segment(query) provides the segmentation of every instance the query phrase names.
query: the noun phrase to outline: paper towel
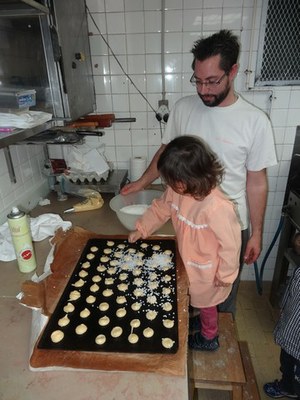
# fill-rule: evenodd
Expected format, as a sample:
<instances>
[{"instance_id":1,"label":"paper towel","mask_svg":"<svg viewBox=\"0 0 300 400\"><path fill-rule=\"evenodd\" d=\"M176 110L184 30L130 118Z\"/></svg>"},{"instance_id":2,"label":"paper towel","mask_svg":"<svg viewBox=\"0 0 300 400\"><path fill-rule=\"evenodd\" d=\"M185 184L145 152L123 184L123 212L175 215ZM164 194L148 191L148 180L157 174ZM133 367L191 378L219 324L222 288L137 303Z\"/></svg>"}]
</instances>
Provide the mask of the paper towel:
<instances>
[{"instance_id":1,"label":"paper towel","mask_svg":"<svg viewBox=\"0 0 300 400\"><path fill-rule=\"evenodd\" d=\"M147 163L147 159L144 157L135 157L130 159L130 177L131 181L135 181L135 180L139 179L146 169Z\"/></svg>"}]
</instances>

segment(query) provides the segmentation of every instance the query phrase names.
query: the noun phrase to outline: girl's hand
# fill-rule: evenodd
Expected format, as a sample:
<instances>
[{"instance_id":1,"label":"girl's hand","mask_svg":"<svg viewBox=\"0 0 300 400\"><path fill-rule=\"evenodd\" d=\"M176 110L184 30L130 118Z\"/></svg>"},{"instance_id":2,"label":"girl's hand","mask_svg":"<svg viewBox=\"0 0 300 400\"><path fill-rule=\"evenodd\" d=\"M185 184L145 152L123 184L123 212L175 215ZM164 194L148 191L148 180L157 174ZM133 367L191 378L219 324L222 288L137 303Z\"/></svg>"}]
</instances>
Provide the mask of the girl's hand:
<instances>
[{"instance_id":1,"label":"girl's hand","mask_svg":"<svg viewBox=\"0 0 300 400\"><path fill-rule=\"evenodd\" d=\"M141 237L142 239L142 233L137 230L130 232L128 236L128 242L133 243L140 239Z\"/></svg>"},{"instance_id":2,"label":"girl's hand","mask_svg":"<svg viewBox=\"0 0 300 400\"><path fill-rule=\"evenodd\" d=\"M231 285L231 283L227 283L220 281L216 276L214 282L216 287L227 287Z\"/></svg>"}]
</instances>

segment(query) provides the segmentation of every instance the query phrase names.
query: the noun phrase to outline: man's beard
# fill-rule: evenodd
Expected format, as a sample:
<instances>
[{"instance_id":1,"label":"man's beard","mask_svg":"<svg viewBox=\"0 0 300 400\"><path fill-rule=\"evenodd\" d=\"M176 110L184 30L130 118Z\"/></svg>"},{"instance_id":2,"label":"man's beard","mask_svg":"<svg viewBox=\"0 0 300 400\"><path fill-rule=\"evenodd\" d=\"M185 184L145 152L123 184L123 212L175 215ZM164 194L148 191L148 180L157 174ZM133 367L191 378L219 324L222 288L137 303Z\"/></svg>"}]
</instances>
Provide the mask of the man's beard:
<instances>
[{"instance_id":1,"label":"man's beard","mask_svg":"<svg viewBox=\"0 0 300 400\"><path fill-rule=\"evenodd\" d=\"M224 90L224 91L216 95L212 94L200 95L202 94L198 93L199 96L205 105L209 107L215 107L225 100L230 90L230 86L228 84L227 86Z\"/></svg>"}]
</instances>

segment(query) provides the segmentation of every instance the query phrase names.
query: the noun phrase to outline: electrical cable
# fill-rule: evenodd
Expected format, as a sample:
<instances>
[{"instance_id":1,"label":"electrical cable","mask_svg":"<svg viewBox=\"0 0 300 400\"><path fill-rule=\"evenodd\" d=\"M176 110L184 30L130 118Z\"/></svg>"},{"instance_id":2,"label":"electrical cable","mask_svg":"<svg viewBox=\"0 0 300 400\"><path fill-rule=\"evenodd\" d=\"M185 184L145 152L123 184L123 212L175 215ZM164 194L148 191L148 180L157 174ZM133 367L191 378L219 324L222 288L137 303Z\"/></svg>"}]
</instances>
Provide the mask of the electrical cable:
<instances>
[{"instance_id":1,"label":"electrical cable","mask_svg":"<svg viewBox=\"0 0 300 400\"><path fill-rule=\"evenodd\" d=\"M257 261L254 262L254 266L257 291L261 296L263 292L263 288L262 284L263 280L263 275L266 262L273 248L282 229L282 228L284 221L284 213L283 211L276 231L272 241L264 257L259 272L259 269Z\"/></svg>"}]
</instances>

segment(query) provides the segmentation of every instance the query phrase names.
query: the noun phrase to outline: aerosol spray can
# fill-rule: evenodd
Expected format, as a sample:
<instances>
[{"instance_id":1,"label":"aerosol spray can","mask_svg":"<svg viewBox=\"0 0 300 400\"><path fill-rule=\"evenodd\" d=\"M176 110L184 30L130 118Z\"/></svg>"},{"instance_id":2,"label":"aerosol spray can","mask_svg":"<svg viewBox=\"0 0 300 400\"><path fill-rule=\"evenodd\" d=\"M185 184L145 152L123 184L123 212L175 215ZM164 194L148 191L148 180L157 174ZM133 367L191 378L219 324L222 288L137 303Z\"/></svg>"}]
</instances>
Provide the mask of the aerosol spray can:
<instances>
[{"instance_id":1,"label":"aerosol spray can","mask_svg":"<svg viewBox=\"0 0 300 400\"><path fill-rule=\"evenodd\" d=\"M7 217L10 230L19 268L20 272L27 273L32 272L36 267L36 261L32 241L29 222L28 218L24 211L20 211L17 207L13 207L12 211Z\"/></svg>"}]
</instances>

